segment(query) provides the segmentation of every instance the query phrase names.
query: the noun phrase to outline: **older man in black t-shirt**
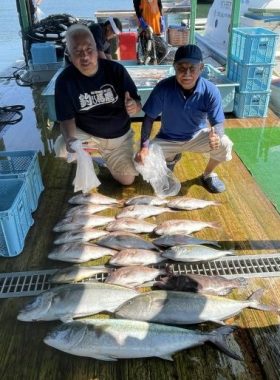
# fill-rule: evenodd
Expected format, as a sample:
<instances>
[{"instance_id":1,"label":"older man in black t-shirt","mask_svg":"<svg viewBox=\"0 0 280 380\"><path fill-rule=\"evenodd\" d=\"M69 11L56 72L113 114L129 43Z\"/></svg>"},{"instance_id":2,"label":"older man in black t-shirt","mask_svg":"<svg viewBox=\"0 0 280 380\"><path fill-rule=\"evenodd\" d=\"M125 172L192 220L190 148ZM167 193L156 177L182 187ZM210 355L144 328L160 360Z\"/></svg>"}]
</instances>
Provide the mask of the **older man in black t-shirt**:
<instances>
[{"instance_id":1,"label":"older man in black t-shirt","mask_svg":"<svg viewBox=\"0 0 280 380\"><path fill-rule=\"evenodd\" d=\"M133 133L130 127L130 116L138 113L141 109L140 97L137 93L137 88L125 68L119 63L104 59L99 59L95 41L89 29L83 25L75 24L68 29L66 36L66 44L71 64L63 70L56 80L55 91L55 102L57 118L60 122L62 135L57 140L55 144L55 150L58 157L65 157L67 152L72 152L71 142L79 138L85 145L97 148L104 159L112 175L116 180L125 185L131 184L137 174L133 162Z\"/></svg>"}]
</instances>

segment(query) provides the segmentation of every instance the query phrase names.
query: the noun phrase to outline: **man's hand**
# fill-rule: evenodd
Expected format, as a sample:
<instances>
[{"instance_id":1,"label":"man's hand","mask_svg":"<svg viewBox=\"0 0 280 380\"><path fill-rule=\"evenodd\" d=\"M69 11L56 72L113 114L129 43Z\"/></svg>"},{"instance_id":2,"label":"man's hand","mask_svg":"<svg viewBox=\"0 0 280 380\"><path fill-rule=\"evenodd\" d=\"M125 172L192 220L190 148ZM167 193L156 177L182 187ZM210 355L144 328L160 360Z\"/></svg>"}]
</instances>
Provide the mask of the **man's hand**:
<instances>
[{"instance_id":1,"label":"man's hand","mask_svg":"<svg viewBox=\"0 0 280 380\"><path fill-rule=\"evenodd\" d=\"M148 147L144 147L142 148L136 153L135 157L135 161L139 163L144 164L145 159L147 156L149 152L149 148Z\"/></svg>"},{"instance_id":2,"label":"man's hand","mask_svg":"<svg viewBox=\"0 0 280 380\"><path fill-rule=\"evenodd\" d=\"M210 147L212 150L216 150L219 149L220 145L220 138L218 134L216 133L214 128L212 126L209 133L209 143Z\"/></svg>"},{"instance_id":3,"label":"man's hand","mask_svg":"<svg viewBox=\"0 0 280 380\"><path fill-rule=\"evenodd\" d=\"M75 153L75 152L71 147L71 143L72 143L78 139L74 137L70 137L68 138L67 138L65 142L66 146L66 150L70 153Z\"/></svg>"},{"instance_id":4,"label":"man's hand","mask_svg":"<svg viewBox=\"0 0 280 380\"><path fill-rule=\"evenodd\" d=\"M128 91L126 91L125 94L125 105L126 111L130 117L138 112L139 112L139 104L138 106L137 101L132 98L131 97Z\"/></svg>"}]
</instances>

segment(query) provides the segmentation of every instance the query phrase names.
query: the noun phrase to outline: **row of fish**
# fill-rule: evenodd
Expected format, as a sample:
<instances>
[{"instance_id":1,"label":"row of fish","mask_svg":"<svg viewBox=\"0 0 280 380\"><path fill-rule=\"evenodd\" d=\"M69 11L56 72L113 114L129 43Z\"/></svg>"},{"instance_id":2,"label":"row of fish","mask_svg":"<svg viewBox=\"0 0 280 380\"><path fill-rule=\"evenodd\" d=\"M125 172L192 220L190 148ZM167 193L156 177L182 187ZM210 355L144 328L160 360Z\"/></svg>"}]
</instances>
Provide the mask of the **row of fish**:
<instances>
[{"instance_id":1,"label":"row of fish","mask_svg":"<svg viewBox=\"0 0 280 380\"><path fill-rule=\"evenodd\" d=\"M111 361L121 358L138 358L155 356L172 361L172 355L180 350L189 348L209 342L234 359L240 359L240 356L230 350L226 344L226 337L232 333L234 328L230 326L224 326L210 332L193 331L163 324L182 325L210 321L224 324L223 320L238 313L246 307L252 307L263 310L275 310L275 308L261 304L255 295L247 301L236 301L209 294L226 294L234 288L246 285L246 281L242 279L227 280L221 277L212 277L195 275L177 276L170 274L168 266L159 268L151 268L146 265L159 263L171 258L181 261L186 257L203 260L207 260L214 255L234 254L230 251L222 251L204 246L200 244L217 245L217 242L199 239L186 235L206 227L217 227L216 223L175 220L156 225L139 219L167 211L172 212L169 208L185 210L209 206L198 200L175 199L169 202L155 197L139 196L124 202L98 194L74 196L68 201L72 204L79 204L67 212L64 220L57 224L55 228L56 232L66 231L55 239L57 246L49 255L50 259L79 263L110 255L110 265L122 267L117 269L103 266L94 266L83 267L76 265L57 271L49 281L59 283L76 282L99 273L108 273L104 283L97 282L75 283L64 285L45 291L28 303L18 315L20 321L47 321L59 319L64 323L53 330L43 339L46 344L62 351L76 355ZM142 293L133 288L154 279L161 276L154 286L164 289L174 289L178 291L159 290ZM116 218L101 216L88 216L111 207L121 207L126 206ZM76 321L72 319L90 316L101 312L107 312L113 315L115 319L85 319ZM154 231L162 236L150 242L130 232L149 233ZM106 231L93 228L106 225ZM96 239L96 244L88 243ZM162 253L161 248L168 248Z\"/></svg>"},{"instance_id":2,"label":"row of fish","mask_svg":"<svg viewBox=\"0 0 280 380\"><path fill-rule=\"evenodd\" d=\"M234 252L230 250L221 250L200 244L190 244L173 246L160 252L153 243L141 238L137 236L135 238L125 234L119 234L115 240L116 236L108 235L104 238L97 240L97 244L93 243L66 243L58 246L51 251L48 256L50 259L68 262L79 263L86 262L92 260L98 259L105 256L111 256L109 263L115 266L148 265L161 263L169 259L178 262L201 262L214 260L229 255L234 255Z\"/></svg>"},{"instance_id":3,"label":"row of fish","mask_svg":"<svg viewBox=\"0 0 280 380\"><path fill-rule=\"evenodd\" d=\"M235 300L220 296L201 293L161 290L153 290L149 292L140 293L136 290L113 284L95 282L89 283L67 284L45 291L36 297L32 302L28 303L18 315L18 319L22 321L38 321L43 320L47 321L59 319L64 322L68 322L74 319L104 312L114 313L117 318L121 318L175 324L197 324L210 321L223 325L224 320L236 315L244 309L249 307L261 310L279 312L279 307L261 304L259 300L263 293L262 289L258 290L247 300Z\"/></svg>"},{"instance_id":4,"label":"row of fish","mask_svg":"<svg viewBox=\"0 0 280 380\"><path fill-rule=\"evenodd\" d=\"M179 350L202 344L209 340L215 344L209 337L223 331L229 333L234 329L228 326L209 333L204 333L200 331L192 331L171 326L159 325L158 323L178 325L196 324L209 321L222 324L224 320L239 313L245 308L249 307L257 309L279 312L278 308L260 303L259 299L263 291L256 291L248 300L239 301L217 296L186 292L166 291L153 291L141 294L134 290L119 286L99 283L86 283L66 285L46 291L38 296L19 313L18 320L25 321L53 320L58 319L68 323L60 326L50 333L44 340L46 344L66 352L82 356L87 356L103 360L115 360L119 358L124 358L158 356L164 359L172 360L171 355ZM73 319L99 313L105 311L112 313L116 319L72 321ZM236 360L240 357L227 349L224 341L220 341L220 345L217 341L216 346ZM135 352L128 353L135 346ZM161 342L165 348L161 349ZM189 344L187 336L191 339ZM145 332L141 334L143 327ZM151 345L152 336L154 340Z\"/></svg>"}]
</instances>

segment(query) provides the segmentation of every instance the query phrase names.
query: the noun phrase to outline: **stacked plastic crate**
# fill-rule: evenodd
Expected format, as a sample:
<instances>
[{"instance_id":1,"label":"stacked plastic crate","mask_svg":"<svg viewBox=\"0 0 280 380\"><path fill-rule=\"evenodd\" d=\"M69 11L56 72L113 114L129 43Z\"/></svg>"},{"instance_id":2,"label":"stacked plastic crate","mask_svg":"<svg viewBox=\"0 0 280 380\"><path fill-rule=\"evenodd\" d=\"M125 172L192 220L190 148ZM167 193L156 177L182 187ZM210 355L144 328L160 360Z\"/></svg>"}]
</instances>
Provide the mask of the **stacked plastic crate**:
<instances>
[{"instance_id":1,"label":"stacked plastic crate","mask_svg":"<svg viewBox=\"0 0 280 380\"><path fill-rule=\"evenodd\" d=\"M5 257L10 257L15 256L22 252L24 246L24 242L27 234L34 221L31 213L37 209L39 197L44 188L41 176L37 153L34 151L24 151L6 152L4 151L0 153L0 256Z\"/></svg>"},{"instance_id":2,"label":"stacked plastic crate","mask_svg":"<svg viewBox=\"0 0 280 380\"><path fill-rule=\"evenodd\" d=\"M234 105L234 112L236 116L240 118L253 117L266 117L267 113L270 93L270 86L275 57L275 53L278 34L264 28L245 27L243 28L233 28L232 37L232 42L228 64L228 78L240 84L235 96Z\"/></svg>"}]
</instances>

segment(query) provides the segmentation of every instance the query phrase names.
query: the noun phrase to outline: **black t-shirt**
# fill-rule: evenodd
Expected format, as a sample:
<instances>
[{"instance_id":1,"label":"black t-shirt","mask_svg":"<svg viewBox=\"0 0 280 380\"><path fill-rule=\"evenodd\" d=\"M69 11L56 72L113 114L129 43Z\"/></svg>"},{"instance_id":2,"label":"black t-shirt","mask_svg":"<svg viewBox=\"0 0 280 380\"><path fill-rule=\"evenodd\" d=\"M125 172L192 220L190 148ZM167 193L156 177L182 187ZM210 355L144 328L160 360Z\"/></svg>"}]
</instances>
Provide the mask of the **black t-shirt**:
<instances>
[{"instance_id":1,"label":"black t-shirt","mask_svg":"<svg viewBox=\"0 0 280 380\"><path fill-rule=\"evenodd\" d=\"M57 117L59 121L69 120L75 118L77 127L94 136L102 138L115 138L123 136L129 130L130 124L130 119L126 111L124 103L125 94L126 90L134 100L140 100L136 86L123 65L113 61L103 59L99 59L98 64L98 72L91 77L84 76L71 64L63 70L56 80L55 89L55 105Z\"/></svg>"}]
</instances>

